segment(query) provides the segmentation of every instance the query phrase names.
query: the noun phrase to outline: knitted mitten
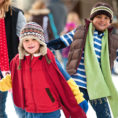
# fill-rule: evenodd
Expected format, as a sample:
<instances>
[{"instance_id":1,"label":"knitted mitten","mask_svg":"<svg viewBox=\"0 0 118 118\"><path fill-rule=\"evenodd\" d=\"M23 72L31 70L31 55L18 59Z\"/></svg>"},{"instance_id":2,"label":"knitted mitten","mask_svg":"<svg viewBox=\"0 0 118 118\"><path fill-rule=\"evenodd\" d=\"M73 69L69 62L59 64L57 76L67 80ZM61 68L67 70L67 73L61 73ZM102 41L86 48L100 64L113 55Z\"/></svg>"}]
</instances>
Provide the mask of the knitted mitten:
<instances>
[{"instance_id":1,"label":"knitted mitten","mask_svg":"<svg viewBox=\"0 0 118 118\"><path fill-rule=\"evenodd\" d=\"M82 109L83 109L86 114L88 110L88 102L85 100L79 104Z\"/></svg>"},{"instance_id":2,"label":"knitted mitten","mask_svg":"<svg viewBox=\"0 0 118 118\"><path fill-rule=\"evenodd\" d=\"M88 104L86 100L84 99L82 91L81 93L78 86L68 73L62 68L60 63L56 58L56 63L60 71L63 75L71 89L75 98L77 102L82 108L86 113L88 109Z\"/></svg>"},{"instance_id":3,"label":"knitted mitten","mask_svg":"<svg viewBox=\"0 0 118 118\"><path fill-rule=\"evenodd\" d=\"M12 88L12 84L11 75L9 74L8 73L5 77L0 80L0 91L4 91L3 92L10 90Z\"/></svg>"},{"instance_id":4,"label":"knitted mitten","mask_svg":"<svg viewBox=\"0 0 118 118\"><path fill-rule=\"evenodd\" d=\"M77 102L86 113L88 109L88 102L84 99L82 91L81 93L78 86L72 78L71 77L68 81L67 79L67 82L69 85L74 95L76 100L77 100Z\"/></svg>"}]
</instances>

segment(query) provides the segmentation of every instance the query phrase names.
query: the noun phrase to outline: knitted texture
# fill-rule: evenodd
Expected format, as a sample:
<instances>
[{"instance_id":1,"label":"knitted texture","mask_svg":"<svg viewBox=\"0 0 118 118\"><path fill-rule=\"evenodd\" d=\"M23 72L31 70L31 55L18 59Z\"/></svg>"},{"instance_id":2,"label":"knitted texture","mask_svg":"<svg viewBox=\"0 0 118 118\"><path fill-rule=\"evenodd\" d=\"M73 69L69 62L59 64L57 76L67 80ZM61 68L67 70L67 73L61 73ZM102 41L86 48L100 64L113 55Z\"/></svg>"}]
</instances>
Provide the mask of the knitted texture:
<instances>
[{"instance_id":1,"label":"knitted texture","mask_svg":"<svg viewBox=\"0 0 118 118\"><path fill-rule=\"evenodd\" d=\"M44 32L41 26L34 22L30 22L26 24L22 29L20 33L20 40L24 40L22 39L31 37L35 39L36 39L40 40L39 39L44 42L45 42L44 39Z\"/></svg>"},{"instance_id":2,"label":"knitted texture","mask_svg":"<svg viewBox=\"0 0 118 118\"><path fill-rule=\"evenodd\" d=\"M89 96L90 100L106 97L107 97L111 108L111 110L113 113L114 118L118 118L118 93L113 83L111 75L110 66L109 57L108 40L108 30L105 30L104 32L104 36L102 38L102 42L101 59L101 65L99 65L98 61L95 54L93 43L93 35L92 33L93 27L92 23L90 23L86 41L85 48L85 66L87 81L87 89Z\"/></svg>"},{"instance_id":3,"label":"knitted texture","mask_svg":"<svg viewBox=\"0 0 118 118\"><path fill-rule=\"evenodd\" d=\"M93 20L93 18L97 16L97 15L104 14L108 16L110 19L112 23L113 15L113 10L111 6L109 4L101 2L99 2L95 4L92 9L90 15L90 19Z\"/></svg>"},{"instance_id":4,"label":"knitted texture","mask_svg":"<svg viewBox=\"0 0 118 118\"><path fill-rule=\"evenodd\" d=\"M23 44L22 44L24 39L36 39L39 43L41 46L40 47L40 51L41 55L44 55L42 56L46 55L47 51L47 47L44 39L44 32L41 26L34 22L30 22L26 24L21 30L20 34L20 38L19 49L18 47L19 51L19 58L22 59L24 58L25 52L24 47L23 49Z\"/></svg>"},{"instance_id":5,"label":"knitted texture","mask_svg":"<svg viewBox=\"0 0 118 118\"><path fill-rule=\"evenodd\" d=\"M8 55L7 42L6 36L5 25L4 19L0 19L0 70L3 71L9 71L9 60Z\"/></svg>"}]
</instances>

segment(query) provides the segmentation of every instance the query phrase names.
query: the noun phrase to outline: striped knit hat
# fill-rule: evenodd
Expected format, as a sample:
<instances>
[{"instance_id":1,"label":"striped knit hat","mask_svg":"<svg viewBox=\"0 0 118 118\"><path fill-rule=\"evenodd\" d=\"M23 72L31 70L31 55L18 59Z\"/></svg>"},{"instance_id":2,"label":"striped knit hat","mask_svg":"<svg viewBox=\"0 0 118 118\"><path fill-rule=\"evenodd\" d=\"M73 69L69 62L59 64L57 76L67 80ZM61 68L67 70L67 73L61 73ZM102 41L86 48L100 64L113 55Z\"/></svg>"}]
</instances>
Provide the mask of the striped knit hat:
<instances>
[{"instance_id":1,"label":"striped knit hat","mask_svg":"<svg viewBox=\"0 0 118 118\"><path fill-rule=\"evenodd\" d=\"M25 54L25 51L23 47L23 40L26 39L30 38L31 39L35 39L39 42L41 46L40 47L40 52L42 56L43 54L43 56L47 54L47 46L44 39L44 32L41 26L34 22L30 22L28 23L21 29L20 36L20 41L18 49L19 51L19 59L23 59Z\"/></svg>"},{"instance_id":2,"label":"striped knit hat","mask_svg":"<svg viewBox=\"0 0 118 118\"><path fill-rule=\"evenodd\" d=\"M108 4L103 2L99 2L95 4L92 9L90 15L90 20L94 20L92 19L98 15L103 14L104 14L108 16L110 18L110 22L112 22L113 16L113 11L112 7Z\"/></svg>"}]
</instances>

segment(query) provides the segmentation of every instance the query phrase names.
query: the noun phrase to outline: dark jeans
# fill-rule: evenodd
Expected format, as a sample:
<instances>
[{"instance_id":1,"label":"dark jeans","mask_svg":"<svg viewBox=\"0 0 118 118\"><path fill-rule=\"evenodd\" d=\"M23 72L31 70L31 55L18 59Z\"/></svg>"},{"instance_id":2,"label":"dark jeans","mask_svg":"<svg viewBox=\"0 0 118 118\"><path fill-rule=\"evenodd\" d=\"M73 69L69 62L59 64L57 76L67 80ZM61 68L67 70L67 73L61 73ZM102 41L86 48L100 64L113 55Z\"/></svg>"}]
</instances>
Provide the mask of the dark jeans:
<instances>
[{"instance_id":1,"label":"dark jeans","mask_svg":"<svg viewBox=\"0 0 118 118\"><path fill-rule=\"evenodd\" d=\"M93 100L90 100L88 94L87 90L83 88L80 88L80 91L83 92L84 96L85 99L90 102L91 105L96 113L97 117L98 118L112 118L111 115L109 106L106 98L102 98Z\"/></svg>"},{"instance_id":2,"label":"dark jeans","mask_svg":"<svg viewBox=\"0 0 118 118\"><path fill-rule=\"evenodd\" d=\"M6 100L8 92L0 92L0 118L7 118L6 111L5 113L6 104Z\"/></svg>"}]
</instances>

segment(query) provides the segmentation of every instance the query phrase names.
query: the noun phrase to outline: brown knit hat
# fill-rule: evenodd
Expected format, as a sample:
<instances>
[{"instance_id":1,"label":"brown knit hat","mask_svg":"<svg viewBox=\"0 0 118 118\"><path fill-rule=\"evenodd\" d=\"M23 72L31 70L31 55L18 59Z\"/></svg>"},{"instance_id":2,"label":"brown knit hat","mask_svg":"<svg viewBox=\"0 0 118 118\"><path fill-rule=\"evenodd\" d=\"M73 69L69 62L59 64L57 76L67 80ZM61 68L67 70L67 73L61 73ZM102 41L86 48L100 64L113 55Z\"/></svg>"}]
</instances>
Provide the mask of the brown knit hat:
<instances>
[{"instance_id":1,"label":"brown knit hat","mask_svg":"<svg viewBox=\"0 0 118 118\"><path fill-rule=\"evenodd\" d=\"M103 14L107 15L110 19L110 22L112 22L113 16L113 11L112 7L108 4L103 2L99 2L95 4L92 9L90 15L90 20L93 20L94 17L98 15Z\"/></svg>"},{"instance_id":2,"label":"brown knit hat","mask_svg":"<svg viewBox=\"0 0 118 118\"><path fill-rule=\"evenodd\" d=\"M27 38L30 38L35 39L39 42L41 46L40 47L40 52L42 56L46 55L47 53L47 46L44 39L44 32L41 26L38 24L34 22L30 22L28 23L21 29L20 36L20 41L18 49L19 51L19 59L23 59L25 54L25 51L23 47L23 40Z\"/></svg>"}]
</instances>

